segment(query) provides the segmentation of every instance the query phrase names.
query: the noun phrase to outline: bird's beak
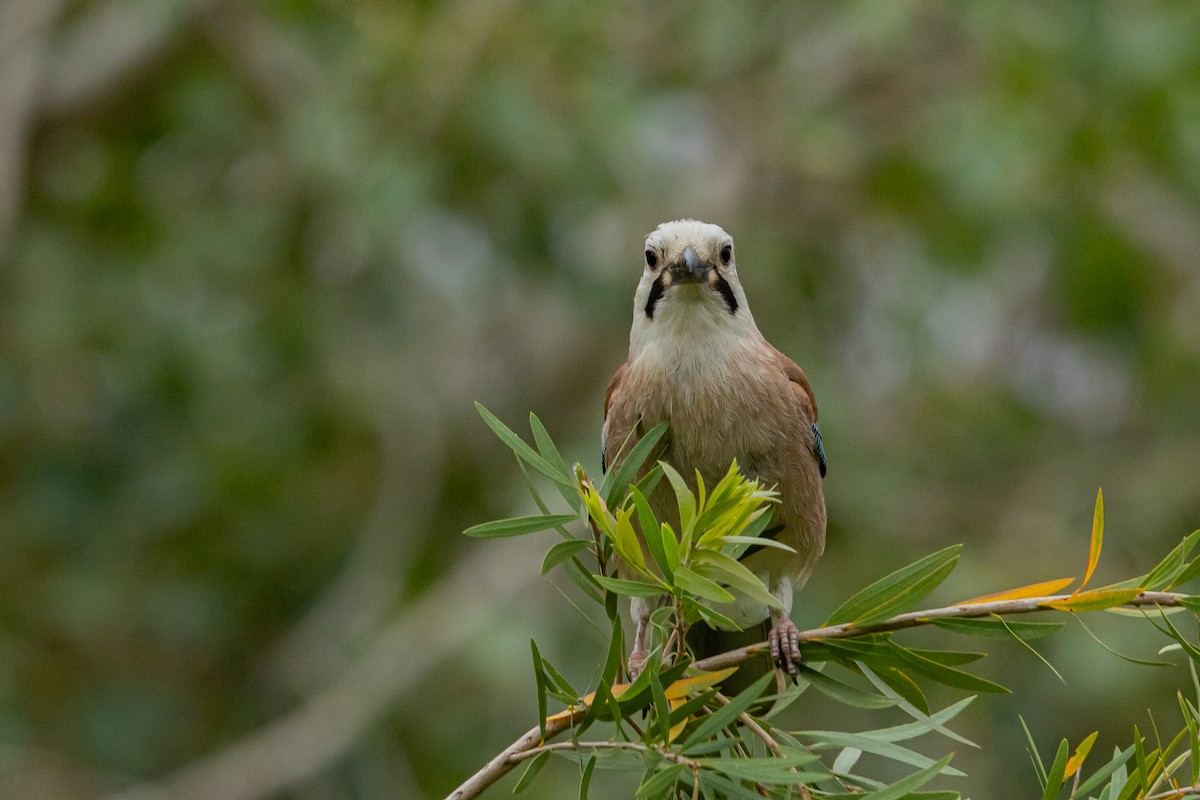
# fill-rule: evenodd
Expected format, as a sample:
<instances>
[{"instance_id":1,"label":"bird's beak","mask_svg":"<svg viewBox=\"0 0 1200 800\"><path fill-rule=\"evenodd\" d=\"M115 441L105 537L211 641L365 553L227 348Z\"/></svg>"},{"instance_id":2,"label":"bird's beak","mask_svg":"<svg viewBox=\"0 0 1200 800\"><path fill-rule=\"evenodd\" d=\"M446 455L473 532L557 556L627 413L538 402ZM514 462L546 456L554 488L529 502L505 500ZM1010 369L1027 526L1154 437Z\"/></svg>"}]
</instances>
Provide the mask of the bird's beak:
<instances>
[{"instance_id":1,"label":"bird's beak","mask_svg":"<svg viewBox=\"0 0 1200 800\"><path fill-rule=\"evenodd\" d=\"M673 280L680 283L691 282L706 282L710 271L711 267L699 258L693 247L687 246L679 260L670 266Z\"/></svg>"}]
</instances>

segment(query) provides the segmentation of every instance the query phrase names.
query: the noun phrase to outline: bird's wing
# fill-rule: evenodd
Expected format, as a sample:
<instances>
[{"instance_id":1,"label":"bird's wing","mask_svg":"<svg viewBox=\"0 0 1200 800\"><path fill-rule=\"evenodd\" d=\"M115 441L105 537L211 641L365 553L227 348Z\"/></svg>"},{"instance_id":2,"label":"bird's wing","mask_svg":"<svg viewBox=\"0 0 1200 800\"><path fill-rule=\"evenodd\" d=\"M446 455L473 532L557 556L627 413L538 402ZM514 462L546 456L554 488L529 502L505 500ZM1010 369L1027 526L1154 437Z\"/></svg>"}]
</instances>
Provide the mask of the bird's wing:
<instances>
[{"instance_id":1,"label":"bird's wing","mask_svg":"<svg viewBox=\"0 0 1200 800\"><path fill-rule=\"evenodd\" d=\"M771 346L778 364L788 378L790 387L798 401L813 434L813 443L809 446L819 463L821 478L825 477L827 469L827 461L822 439L817 423L818 414L816 400L811 386L802 368L781 352Z\"/></svg>"},{"instance_id":2,"label":"bird's wing","mask_svg":"<svg viewBox=\"0 0 1200 800\"><path fill-rule=\"evenodd\" d=\"M606 391L604 406L604 422L601 439L601 461L602 471L607 471L608 465L608 444L609 440L623 441L628 432L628 425L621 425L615 417L622 415L618 410L611 418L609 412L614 410L614 400L619 399L627 369L627 364L622 364L611 378ZM619 432L614 430L619 427L623 427L627 429ZM624 406L620 402L617 406Z\"/></svg>"}]
</instances>

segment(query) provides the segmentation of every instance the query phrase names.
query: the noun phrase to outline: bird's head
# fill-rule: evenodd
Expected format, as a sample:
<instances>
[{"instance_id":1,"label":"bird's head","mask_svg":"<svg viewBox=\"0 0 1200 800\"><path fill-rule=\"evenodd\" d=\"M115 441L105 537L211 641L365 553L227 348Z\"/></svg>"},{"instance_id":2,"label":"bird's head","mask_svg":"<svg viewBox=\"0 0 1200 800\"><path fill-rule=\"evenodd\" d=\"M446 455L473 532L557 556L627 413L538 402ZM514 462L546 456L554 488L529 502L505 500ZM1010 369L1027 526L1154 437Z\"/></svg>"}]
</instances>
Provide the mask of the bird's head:
<instances>
[{"instance_id":1,"label":"bird's head","mask_svg":"<svg viewBox=\"0 0 1200 800\"><path fill-rule=\"evenodd\" d=\"M635 315L642 318L649 324L681 316L696 317L750 317L745 295L737 275L733 238L719 226L693 220L679 220L662 224L646 237L643 256L644 269L635 298Z\"/></svg>"}]
</instances>

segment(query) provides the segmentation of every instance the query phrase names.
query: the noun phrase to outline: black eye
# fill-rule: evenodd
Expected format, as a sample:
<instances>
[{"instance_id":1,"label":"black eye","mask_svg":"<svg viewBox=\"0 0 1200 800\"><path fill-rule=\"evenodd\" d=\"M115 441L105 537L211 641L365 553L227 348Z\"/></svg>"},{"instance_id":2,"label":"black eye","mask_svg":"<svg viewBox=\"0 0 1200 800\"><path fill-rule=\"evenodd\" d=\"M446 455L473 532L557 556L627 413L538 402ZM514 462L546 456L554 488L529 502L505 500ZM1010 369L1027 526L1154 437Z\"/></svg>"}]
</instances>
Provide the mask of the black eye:
<instances>
[{"instance_id":1,"label":"black eye","mask_svg":"<svg viewBox=\"0 0 1200 800\"><path fill-rule=\"evenodd\" d=\"M732 255L732 247L729 243L722 246L720 253L720 260L723 265L729 265Z\"/></svg>"},{"instance_id":2,"label":"black eye","mask_svg":"<svg viewBox=\"0 0 1200 800\"><path fill-rule=\"evenodd\" d=\"M644 253L647 266L653 270L658 265L658 257L654 250L648 248Z\"/></svg>"}]
</instances>

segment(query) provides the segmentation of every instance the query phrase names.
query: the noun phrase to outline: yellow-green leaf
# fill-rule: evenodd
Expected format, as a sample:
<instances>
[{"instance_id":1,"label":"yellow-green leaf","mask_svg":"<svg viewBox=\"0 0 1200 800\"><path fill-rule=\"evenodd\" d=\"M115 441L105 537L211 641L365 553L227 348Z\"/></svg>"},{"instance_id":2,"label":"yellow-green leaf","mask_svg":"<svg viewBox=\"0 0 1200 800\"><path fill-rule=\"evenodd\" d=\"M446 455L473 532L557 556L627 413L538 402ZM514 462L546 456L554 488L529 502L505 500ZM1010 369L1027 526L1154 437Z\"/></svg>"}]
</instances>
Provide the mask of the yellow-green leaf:
<instances>
[{"instance_id":1,"label":"yellow-green leaf","mask_svg":"<svg viewBox=\"0 0 1200 800\"><path fill-rule=\"evenodd\" d=\"M1077 596L1088 583L1095 569L1099 559L1102 545L1104 521L1102 489L1099 489L1097 497L1094 512L1087 568L1082 582L1075 592Z\"/></svg>"},{"instance_id":2,"label":"yellow-green leaf","mask_svg":"<svg viewBox=\"0 0 1200 800\"><path fill-rule=\"evenodd\" d=\"M1062 611L1079 612L1095 611L1122 605L1130 601L1142 593L1138 588L1121 590L1095 590L1074 594L1069 597L1040 604L1045 608L1051 608Z\"/></svg>"},{"instance_id":3,"label":"yellow-green leaf","mask_svg":"<svg viewBox=\"0 0 1200 800\"><path fill-rule=\"evenodd\" d=\"M960 602L954 605L969 605L1008 600L1016 600L1051 595L1071 584L1075 578L1071 577L1041 582L978 597Z\"/></svg>"},{"instance_id":4,"label":"yellow-green leaf","mask_svg":"<svg viewBox=\"0 0 1200 800\"><path fill-rule=\"evenodd\" d=\"M464 531L465 535L478 538L492 538L516 536L548 529L571 522L577 519L576 515L542 515L522 517L493 521L473 526Z\"/></svg>"},{"instance_id":5,"label":"yellow-green leaf","mask_svg":"<svg viewBox=\"0 0 1200 800\"><path fill-rule=\"evenodd\" d=\"M1092 747L1098 735L1098 731L1091 734L1081 742L1067 762L1064 774L1064 782L1072 776L1080 770Z\"/></svg>"}]
</instances>

